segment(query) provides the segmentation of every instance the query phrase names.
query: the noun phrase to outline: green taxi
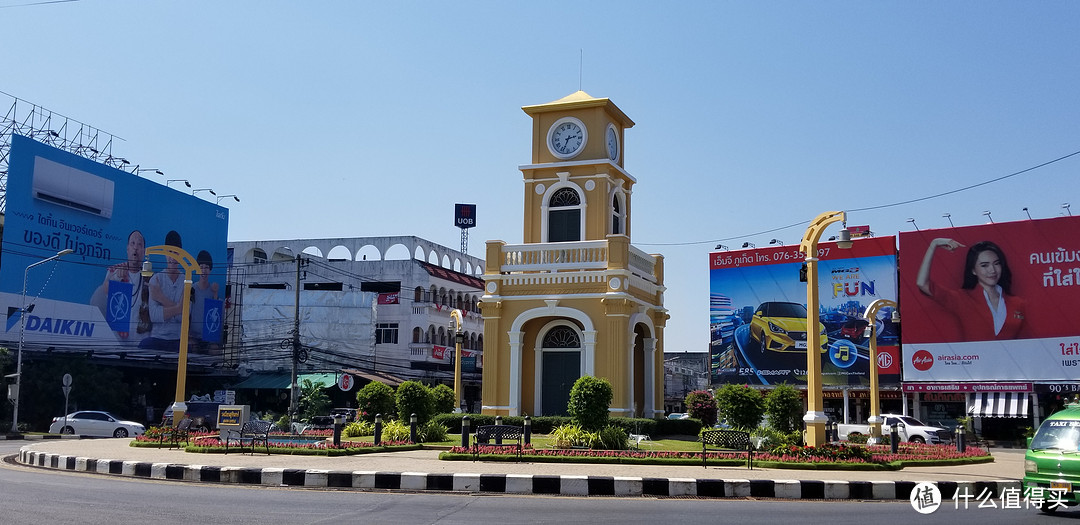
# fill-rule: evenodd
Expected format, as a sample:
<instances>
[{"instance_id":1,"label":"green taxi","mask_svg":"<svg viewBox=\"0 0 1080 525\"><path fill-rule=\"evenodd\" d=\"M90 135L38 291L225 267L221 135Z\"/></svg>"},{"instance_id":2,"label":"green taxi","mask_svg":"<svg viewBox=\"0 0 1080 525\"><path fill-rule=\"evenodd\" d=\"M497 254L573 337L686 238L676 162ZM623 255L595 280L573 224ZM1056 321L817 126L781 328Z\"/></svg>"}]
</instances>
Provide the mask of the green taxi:
<instances>
[{"instance_id":1,"label":"green taxi","mask_svg":"<svg viewBox=\"0 0 1080 525\"><path fill-rule=\"evenodd\" d=\"M1064 409L1053 414L1042 423L1030 442L1025 455L1025 474L1023 480L1024 494L1037 508L1047 513L1052 513L1066 505L1072 506L1080 503L1080 429L1080 404L1070 404Z\"/></svg>"}]
</instances>

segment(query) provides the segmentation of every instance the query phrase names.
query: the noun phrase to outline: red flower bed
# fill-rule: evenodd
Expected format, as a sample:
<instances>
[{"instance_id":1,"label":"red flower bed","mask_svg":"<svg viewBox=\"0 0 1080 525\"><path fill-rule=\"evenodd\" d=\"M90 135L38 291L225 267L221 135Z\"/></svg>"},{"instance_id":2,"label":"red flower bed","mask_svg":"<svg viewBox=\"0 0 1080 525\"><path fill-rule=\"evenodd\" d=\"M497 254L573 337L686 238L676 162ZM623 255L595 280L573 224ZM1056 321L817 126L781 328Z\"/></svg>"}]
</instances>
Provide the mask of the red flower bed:
<instances>
[{"instance_id":1,"label":"red flower bed","mask_svg":"<svg viewBox=\"0 0 1080 525\"><path fill-rule=\"evenodd\" d=\"M906 443L899 445L897 454L892 454L889 445L861 446L837 445L826 444L820 447L778 447L770 451L755 452L755 461L773 461L787 463L885 464L896 461L917 461L952 460L987 456L986 450L969 446L964 453L957 452L955 446ZM522 455L539 457L669 459L689 459L700 460L701 452L676 451L628 450L550 449L535 449L528 445L524 445ZM707 459L722 459L745 460L745 452L708 452ZM480 446L480 454L491 454L512 455L516 453L503 447ZM473 454L473 449L456 446L450 449L450 453Z\"/></svg>"}]
</instances>

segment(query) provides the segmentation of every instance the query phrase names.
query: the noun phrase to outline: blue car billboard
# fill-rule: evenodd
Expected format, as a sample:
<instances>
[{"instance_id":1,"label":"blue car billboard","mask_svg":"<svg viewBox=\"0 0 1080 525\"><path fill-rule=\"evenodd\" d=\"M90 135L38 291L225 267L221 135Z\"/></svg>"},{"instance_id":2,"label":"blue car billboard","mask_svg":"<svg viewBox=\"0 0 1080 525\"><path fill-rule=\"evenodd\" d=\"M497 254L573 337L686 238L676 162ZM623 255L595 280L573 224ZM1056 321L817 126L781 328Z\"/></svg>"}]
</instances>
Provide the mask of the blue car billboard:
<instances>
[{"instance_id":1,"label":"blue car billboard","mask_svg":"<svg viewBox=\"0 0 1080 525\"><path fill-rule=\"evenodd\" d=\"M800 269L805 259L797 246L773 247L710 254L710 349L712 382L765 385L785 383L799 386L806 383L806 352L815 351L821 354L823 385L865 385L869 383L869 346L865 333L869 322L861 318L867 306L876 299L897 300L895 237L857 239L851 249L839 249L834 242L819 245L819 327L808 329L806 321L806 283L800 281ZM875 323L878 349L878 368L883 382L899 382L899 334L891 319L892 308L880 309Z\"/></svg>"},{"instance_id":2,"label":"blue car billboard","mask_svg":"<svg viewBox=\"0 0 1080 525\"><path fill-rule=\"evenodd\" d=\"M163 245L180 248L190 255L189 263L199 266L192 278L189 338L191 354L196 362L202 354L208 362L219 356L224 315L225 264L228 210L192 195L18 135L13 135L10 152L0 277L0 299L8 315L2 337L10 344L23 340L28 350L93 351L101 355L150 358L178 352L183 310L184 269L173 260L162 255L149 255L153 274L142 273L147 248ZM72 251L54 261L38 264L64 250Z\"/></svg>"}]
</instances>

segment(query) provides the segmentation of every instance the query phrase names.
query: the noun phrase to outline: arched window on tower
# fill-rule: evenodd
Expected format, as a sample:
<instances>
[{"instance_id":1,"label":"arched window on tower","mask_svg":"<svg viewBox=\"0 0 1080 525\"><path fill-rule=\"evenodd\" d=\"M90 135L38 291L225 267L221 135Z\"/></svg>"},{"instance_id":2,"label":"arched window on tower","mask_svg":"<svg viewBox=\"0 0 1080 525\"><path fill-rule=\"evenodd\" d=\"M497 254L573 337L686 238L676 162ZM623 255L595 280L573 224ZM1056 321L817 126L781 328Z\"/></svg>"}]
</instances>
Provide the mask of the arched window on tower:
<instances>
[{"instance_id":1,"label":"arched window on tower","mask_svg":"<svg viewBox=\"0 0 1080 525\"><path fill-rule=\"evenodd\" d=\"M624 226L625 214L624 214L619 193L615 193L612 197L612 213L611 234L620 234L624 233Z\"/></svg>"},{"instance_id":2,"label":"arched window on tower","mask_svg":"<svg viewBox=\"0 0 1080 525\"><path fill-rule=\"evenodd\" d=\"M548 206L548 242L581 241L581 226L582 204L581 199L577 191L572 188L561 188L551 195Z\"/></svg>"}]
</instances>

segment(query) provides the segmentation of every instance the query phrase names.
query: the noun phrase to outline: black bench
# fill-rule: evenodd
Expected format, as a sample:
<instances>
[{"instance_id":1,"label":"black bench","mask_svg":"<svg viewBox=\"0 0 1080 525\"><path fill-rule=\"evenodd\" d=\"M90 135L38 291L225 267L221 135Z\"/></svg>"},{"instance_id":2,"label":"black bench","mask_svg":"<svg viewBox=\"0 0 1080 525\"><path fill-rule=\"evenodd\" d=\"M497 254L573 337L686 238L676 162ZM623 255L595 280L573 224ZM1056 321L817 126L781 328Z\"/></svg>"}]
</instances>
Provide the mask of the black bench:
<instances>
[{"instance_id":1,"label":"black bench","mask_svg":"<svg viewBox=\"0 0 1080 525\"><path fill-rule=\"evenodd\" d=\"M521 460L522 446L522 441L524 434L524 428L520 426L506 425L483 425L476 428L475 439L473 446L474 461L479 458L481 444L488 447L514 447L516 451L516 457L519 462Z\"/></svg>"},{"instance_id":2,"label":"black bench","mask_svg":"<svg viewBox=\"0 0 1080 525\"><path fill-rule=\"evenodd\" d=\"M189 418L183 418L176 427L163 427L159 440L159 445L162 445L167 439L170 445L169 448L178 447L181 440L185 443L185 445L189 443L190 439L191 428L193 424L193 420Z\"/></svg>"},{"instance_id":3,"label":"black bench","mask_svg":"<svg viewBox=\"0 0 1080 525\"><path fill-rule=\"evenodd\" d=\"M752 469L753 446L748 432L733 430L707 430L702 433L701 437L702 445L702 459L703 467L707 467L706 458L709 450L719 451L740 452L746 451L747 455L748 468Z\"/></svg>"},{"instance_id":4,"label":"black bench","mask_svg":"<svg viewBox=\"0 0 1080 525\"><path fill-rule=\"evenodd\" d=\"M246 443L250 446L251 454L253 454L256 446L260 442L265 446L267 454L270 455L269 444L269 431L275 426L271 421L254 420L243 423L240 430L231 429L227 430L225 442L226 454L228 453L229 443L235 439L242 453Z\"/></svg>"}]
</instances>

